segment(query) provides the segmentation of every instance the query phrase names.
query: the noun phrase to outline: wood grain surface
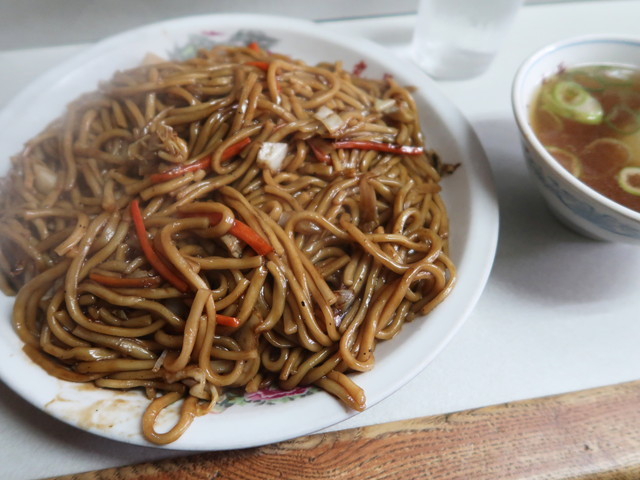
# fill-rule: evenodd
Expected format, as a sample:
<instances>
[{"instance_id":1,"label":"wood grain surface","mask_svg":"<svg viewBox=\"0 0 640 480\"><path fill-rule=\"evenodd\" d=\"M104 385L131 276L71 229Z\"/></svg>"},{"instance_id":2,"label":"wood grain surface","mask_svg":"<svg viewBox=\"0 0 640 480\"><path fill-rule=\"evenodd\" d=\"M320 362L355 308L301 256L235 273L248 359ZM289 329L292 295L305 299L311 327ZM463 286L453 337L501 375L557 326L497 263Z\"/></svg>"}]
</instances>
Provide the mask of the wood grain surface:
<instances>
[{"instance_id":1,"label":"wood grain surface","mask_svg":"<svg viewBox=\"0 0 640 480\"><path fill-rule=\"evenodd\" d=\"M57 477L61 480L244 480L279 479L314 480L331 479L404 480L425 479L506 480L515 479L630 480L640 479L640 381L548 397L510 403L454 413L308 436L272 445L236 451L208 453L151 463Z\"/></svg>"}]
</instances>

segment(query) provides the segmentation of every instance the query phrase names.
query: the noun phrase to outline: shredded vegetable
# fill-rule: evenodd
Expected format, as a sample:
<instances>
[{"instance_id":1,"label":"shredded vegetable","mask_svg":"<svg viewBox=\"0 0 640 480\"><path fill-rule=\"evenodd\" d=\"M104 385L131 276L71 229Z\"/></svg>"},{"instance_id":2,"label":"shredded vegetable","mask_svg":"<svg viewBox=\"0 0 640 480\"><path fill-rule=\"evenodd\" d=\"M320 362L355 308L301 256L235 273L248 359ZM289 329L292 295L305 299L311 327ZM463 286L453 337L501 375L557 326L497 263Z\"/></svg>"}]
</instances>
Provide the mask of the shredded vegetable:
<instances>
[{"instance_id":1,"label":"shredded vegetable","mask_svg":"<svg viewBox=\"0 0 640 480\"><path fill-rule=\"evenodd\" d=\"M229 230L229 233L240 240L244 241L248 245L259 255L266 255L272 251L273 247L261 236L247 225L238 219L234 219L234 223ZM200 213L202 212L188 213L180 213L184 217L205 217L209 219L210 225L215 226L221 221L222 215L218 213Z\"/></svg>"},{"instance_id":2,"label":"shredded vegetable","mask_svg":"<svg viewBox=\"0 0 640 480\"><path fill-rule=\"evenodd\" d=\"M640 117L631 108L624 104L614 106L608 114L604 117L604 122L607 126L615 131L624 135L630 135L635 133L640 130Z\"/></svg>"},{"instance_id":3,"label":"shredded vegetable","mask_svg":"<svg viewBox=\"0 0 640 480\"><path fill-rule=\"evenodd\" d=\"M345 121L338 114L328 107L323 105L314 113L314 117L321 122L327 129L330 133L334 134L341 130L345 125Z\"/></svg>"},{"instance_id":4,"label":"shredded vegetable","mask_svg":"<svg viewBox=\"0 0 640 480\"><path fill-rule=\"evenodd\" d=\"M281 170L288 151L288 144L283 142L264 142L261 147L258 153L257 158L258 163L260 166L269 168L273 172L277 172Z\"/></svg>"},{"instance_id":5,"label":"shredded vegetable","mask_svg":"<svg viewBox=\"0 0 640 480\"><path fill-rule=\"evenodd\" d=\"M550 154L564 167L573 175L579 179L582 174L582 169L583 171L582 163L578 157L578 156L572 153L565 149L560 148L551 146L545 147Z\"/></svg>"},{"instance_id":6,"label":"shredded vegetable","mask_svg":"<svg viewBox=\"0 0 640 480\"><path fill-rule=\"evenodd\" d=\"M542 99L544 106L553 112L563 117L580 123L589 124L600 124L603 120L604 111L601 103L581 85L573 81L559 81L544 88L542 94Z\"/></svg>"},{"instance_id":7,"label":"shredded vegetable","mask_svg":"<svg viewBox=\"0 0 640 480\"><path fill-rule=\"evenodd\" d=\"M186 293L189 289L188 284L175 273L165 263L158 255L149 240L148 234L145 226L143 217L140 209L138 200L134 199L130 205L130 210L134 225L135 230L142 250L147 259L156 272L180 291Z\"/></svg>"},{"instance_id":8,"label":"shredded vegetable","mask_svg":"<svg viewBox=\"0 0 640 480\"><path fill-rule=\"evenodd\" d=\"M241 324L238 318L224 315L220 314L216 314L216 320L218 324L230 327L237 327Z\"/></svg>"},{"instance_id":9,"label":"shredded vegetable","mask_svg":"<svg viewBox=\"0 0 640 480\"><path fill-rule=\"evenodd\" d=\"M381 142L367 141L360 141L353 140L349 141L337 141L333 143L333 147L341 149L351 149L372 150L390 153L408 155L419 155L424 153L424 147L418 146L413 146L390 144Z\"/></svg>"},{"instance_id":10,"label":"shredded vegetable","mask_svg":"<svg viewBox=\"0 0 640 480\"><path fill-rule=\"evenodd\" d=\"M211 161L211 156L206 156L197 161L189 164L181 165L165 172L150 175L151 183L160 183L183 175L186 173L209 168ZM248 137L226 148L221 157L221 161L226 161L232 158L241 152L243 148L247 146L252 141Z\"/></svg>"},{"instance_id":11,"label":"shredded vegetable","mask_svg":"<svg viewBox=\"0 0 640 480\"><path fill-rule=\"evenodd\" d=\"M620 186L624 191L633 195L640 196L640 167L636 166L628 166L621 169L618 174L617 179Z\"/></svg>"}]
</instances>

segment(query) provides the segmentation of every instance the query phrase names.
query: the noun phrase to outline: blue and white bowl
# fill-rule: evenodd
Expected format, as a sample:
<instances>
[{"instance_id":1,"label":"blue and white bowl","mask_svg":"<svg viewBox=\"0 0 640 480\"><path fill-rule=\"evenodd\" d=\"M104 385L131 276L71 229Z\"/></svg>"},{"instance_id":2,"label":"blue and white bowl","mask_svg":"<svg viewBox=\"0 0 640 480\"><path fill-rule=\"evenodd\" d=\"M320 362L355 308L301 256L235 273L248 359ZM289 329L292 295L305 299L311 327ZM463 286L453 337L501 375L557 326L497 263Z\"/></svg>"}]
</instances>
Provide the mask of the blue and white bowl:
<instances>
[{"instance_id":1,"label":"blue and white bowl","mask_svg":"<svg viewBox=\"0 0 640 480\"><path fill-rule=\"evenodd\" d=\"M582 65L595 64L619 64L640 68L640 38L592 35L569 39L552 44L540 50L527 59L517 71L512 88L512 104L515 117L521 136L522 145L527 163L536 184L550 208L560 220L575 230L589 237L600 240L640 244L640 213L619 204L592 189L574 177L549 154L535 135L530 124L530 107L543 80L558 72L558 68L571 68Z\"/></svg>"}]
</instances>

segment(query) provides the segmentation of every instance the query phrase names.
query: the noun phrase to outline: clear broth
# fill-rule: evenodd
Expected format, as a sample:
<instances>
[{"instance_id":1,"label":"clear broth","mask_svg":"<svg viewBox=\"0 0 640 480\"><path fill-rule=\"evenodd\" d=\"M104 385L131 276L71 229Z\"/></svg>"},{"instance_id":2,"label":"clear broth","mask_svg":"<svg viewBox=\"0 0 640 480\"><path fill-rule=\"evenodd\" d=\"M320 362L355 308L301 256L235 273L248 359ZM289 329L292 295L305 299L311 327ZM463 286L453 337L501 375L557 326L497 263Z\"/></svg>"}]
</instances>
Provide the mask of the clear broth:
<instances>
[{"instance_id":1,"label":"clear broth","mask_svg":"<svg viewBox=\"0 0 640 480\"><path fill-rule=\"evenodd\" d=\"M559 71L556 75L545 80L531 110L531 125L537 137L558 162L590 187L620 204L640 212L640 196L624 191L618 183L618 171L627 166L640 166L640 69L623 66L613 66L593 65ZM552 111L544 100L543 92L561 81L571 81L579 84L600 103L603 113L601 123L589 124L567 118ZM640 184L640 176L633 176L633 185Z\"/></svg>"}]
</instances>

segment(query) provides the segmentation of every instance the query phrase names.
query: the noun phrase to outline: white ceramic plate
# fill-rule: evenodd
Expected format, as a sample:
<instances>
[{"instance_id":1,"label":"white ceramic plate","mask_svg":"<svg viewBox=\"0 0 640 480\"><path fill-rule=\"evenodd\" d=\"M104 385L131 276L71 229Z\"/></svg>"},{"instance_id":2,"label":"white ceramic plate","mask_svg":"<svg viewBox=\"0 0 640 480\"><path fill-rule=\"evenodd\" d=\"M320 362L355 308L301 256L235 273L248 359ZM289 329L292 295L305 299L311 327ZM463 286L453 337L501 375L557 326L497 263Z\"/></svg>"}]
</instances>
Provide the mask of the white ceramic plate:
<instances>
[{"instance_id":1,"label":"white ceramic plate","mask_svg":"<svg viewBox=\"0 0 640 480\"><path fill-rule=\"evenodd\" d=\"M497 241L498 221L497 202L488 162L471 127L431 80L416 67L397 58L380 46L362 39L346 37L309 22L277 17L250 15L214 15L180 19L152 25L121 34L99 43L42 76L29 86L0 113L0 173L7 170L9 157L19 151L24 143L62 113L66 104L83 92L94 90L100 81L109 79L116 70L136 66L147 53L152 52L163 57L188 54L194 45L206 46L215 43L234 43L246 45L251 40L261 39L268 42L271 50L291 55L308 63L342 60L348 70L363 61L367 64L362 76L377 78L391 73L400 84L417 86L415 96L421 115L428 146L434 148L445 162L462 164L460 168L443 182L444 196L451 218L451 255L459 271L457 284L449 298L427 317L418 319L404 328L393 341L381 343L376 350L376 366L372 371L355 376L355 381L365 389L368 407L391 394L425 368L460 327L477 301L485 285L493 260ZM122 393L64 382L48 376L25 356L9 321L13 298L1 297L2 321L0 325L0 378L25 399L46 412L70 424L105 437L148 446L140 433L140 417L148 401L138 392ZM302 389L297 395L228 399L221 411L197 419L183 436L169 448L193 450L220 450L255 446L291 438L316 431L354 415L327 393Z\"/></svg>"}]
</instances>

